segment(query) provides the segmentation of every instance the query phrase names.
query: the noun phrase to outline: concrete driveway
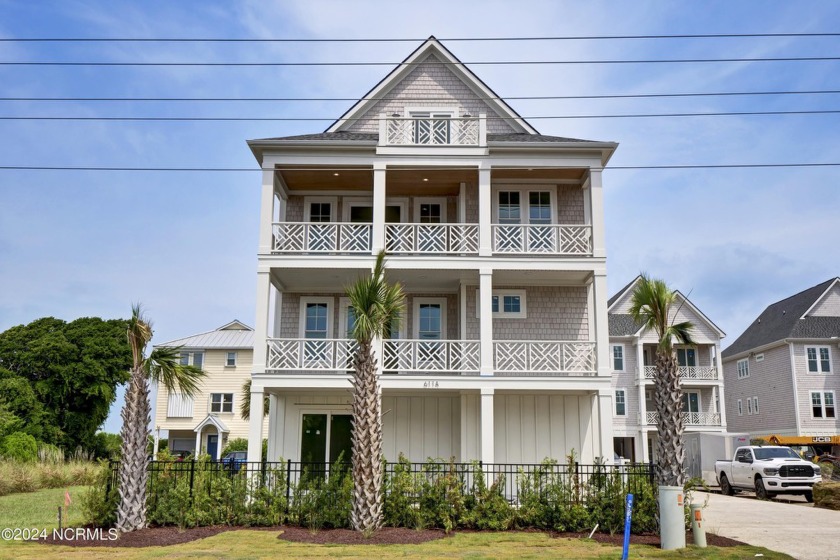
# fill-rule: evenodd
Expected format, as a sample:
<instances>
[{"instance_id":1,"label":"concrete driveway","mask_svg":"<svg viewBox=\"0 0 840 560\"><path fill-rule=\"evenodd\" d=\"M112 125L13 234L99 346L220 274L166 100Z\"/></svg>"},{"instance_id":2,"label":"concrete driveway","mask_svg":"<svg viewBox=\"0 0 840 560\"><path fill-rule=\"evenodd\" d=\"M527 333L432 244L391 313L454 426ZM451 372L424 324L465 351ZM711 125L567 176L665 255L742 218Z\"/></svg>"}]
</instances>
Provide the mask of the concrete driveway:
<instances>
[{"instance_id":1,"label":"concrete driveway","mask_svg":"<svg viewBox=\"0 0 840 560\"><path fill-rule=\"evenodd\" d=\"M692 501L702 503L708 498L708 505L703 511L706 531L754 545L785 553L799 560L825 560L840 558L840 512L813 507L798 496L768 501L758 501L751 493L731 497L717 494L696 492Z\"/></svg>"}]
</instances>

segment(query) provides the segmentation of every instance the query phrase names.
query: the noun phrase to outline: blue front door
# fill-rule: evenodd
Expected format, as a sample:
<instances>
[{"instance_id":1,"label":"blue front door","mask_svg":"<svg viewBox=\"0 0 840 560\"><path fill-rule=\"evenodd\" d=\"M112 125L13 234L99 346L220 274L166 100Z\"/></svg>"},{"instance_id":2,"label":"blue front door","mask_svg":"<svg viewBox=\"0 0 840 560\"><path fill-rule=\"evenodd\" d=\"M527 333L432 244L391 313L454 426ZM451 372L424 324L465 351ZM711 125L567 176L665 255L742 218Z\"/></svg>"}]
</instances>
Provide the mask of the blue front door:
<instances>
[{"instance_id":1,"label":"blue front door","mask_svg":"<svg viewBox=\"0 0 840 560\"><path fill-rule=\"evenodd\" d=\"M217 459L218 441L218 435L207 435L207 452L213 460Z\"/></svg>"}]
</instances>

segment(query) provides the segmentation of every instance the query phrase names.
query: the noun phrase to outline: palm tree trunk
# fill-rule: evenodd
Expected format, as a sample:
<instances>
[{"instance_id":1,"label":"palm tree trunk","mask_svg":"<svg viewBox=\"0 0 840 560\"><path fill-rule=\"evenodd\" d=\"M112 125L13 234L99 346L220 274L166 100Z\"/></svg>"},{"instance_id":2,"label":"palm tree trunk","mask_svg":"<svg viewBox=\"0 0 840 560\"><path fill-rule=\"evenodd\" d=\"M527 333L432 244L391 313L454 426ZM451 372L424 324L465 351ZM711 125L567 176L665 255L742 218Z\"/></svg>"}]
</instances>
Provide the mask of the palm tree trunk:
<instances>
[{"instance_id":1,"label":"palm tree trunk","mask_svg":"<svg viewBox=\"0 0 840 560\"><path fill-rule=\"evenodd\" d=\"M657 480L659 485L674 486L683 486L685 481L685 474L683 468L685 453L682 435L684 430L682 412L682 390L680 384L676 360L672 353L657 352L655 360L657 378L654 401L658 415L657 464Z\"/></svg>"},{"instance_id":2,"label":"palm tree trunk","mask_svg":"<svg viewBox=\"0 0 840 560\"><path fill-rule=\"evenodd\" d=\"M381 526L383 515L383 498L382 489L383 477L382 452L381 399L376 369L376 361L370 341L363 341L355 358L354 365L356 374L353 380L352 468L354 484L351 524L355 530L367 533L374 531Z\"/></svg>"},{"instance_id":3,"label":"palm tree trunk","mask_svg":"<svg viewBox=\"0 0 840 560\"><path fill-rule=\"evenodd\" d=\"M117 531L128 532L146 527L146 501L147 467L147 445L149 433L150 411L148 383L142 367L134 367L125 398L125 404L121 413L123 424L121 433L122 439L122 453L119 469L120 486L119 484L120 501L117 513Z\"/></svg>"}]
</instances>

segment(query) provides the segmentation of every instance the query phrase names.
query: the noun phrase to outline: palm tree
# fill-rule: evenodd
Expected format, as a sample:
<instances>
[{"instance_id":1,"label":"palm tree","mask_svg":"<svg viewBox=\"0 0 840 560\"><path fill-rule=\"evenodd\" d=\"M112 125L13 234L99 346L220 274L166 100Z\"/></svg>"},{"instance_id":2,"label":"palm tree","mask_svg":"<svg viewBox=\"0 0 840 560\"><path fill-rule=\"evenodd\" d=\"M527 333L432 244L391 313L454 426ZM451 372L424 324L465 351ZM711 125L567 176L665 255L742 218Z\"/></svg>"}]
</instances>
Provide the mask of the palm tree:
<instances>
[{"instance_id":1,"label":"palm tree","mask_svg":"<svg viewBox=\"0 0 840 560\"><path fill-rule=\"evenodd\" d=\"M180 348L176 347L154 349L149 356L145 358L145 350L153 335L151 322L146 318L139 304L132 307L132 316L128 323L127 335L132 354L132 369L121 416L123 421L121 455L119 467L119 503L117 511L117 530L123 533L146 527L147 442L150 432L149 382L156 382L160 388L169 391L177 390L187 396L193 396L204 373L200 368L180 364Z\"/></svg>"},{"instance_id":2,"label":"palm tree","mask_svg":"<svg viewBox=\"0 0 840 560\"><path fill-rule=\"evenodd\" d=\"M243 420L250 420L250 414L251 390L252 382L250 378L242 384L242 393L240 401L240 415ZM269 414L269 398L267 394L264 398L264 409L263 411L264 415Z\"/></svg>"},{"instance_id":3,"label":"palm tree","mask_svg":"<svg viewBox=\"0 0 840 560\"><path fill-rule=\"evenodd\" d=\"M354 319L352 335L359 344L353 361L354 373L352 380L352 473L354 485L351 524L355 530L369 534L381 526L383 514L383 489L381 399L377 374L377 361L374 351L374 340L382 338L398 322L403 310L404 295L400 284L388 284L384 277L385 251L379 251L372 276L362 278L346 289Z\"/></svg>"},{"instance_id":4,"label":"palm tree","mask_svg":"<svg viewBox=\"0 0 840 560\"><path fill-rule=\"evenodd\" d=\"M683 487L685 480L684 464L685 452L683 441L682 395L676 358L673 347L675 341L681 344L693 344L690 331L694 328L689 321L674 323L678 310L671 311L678 295L669 288L664 281L642 274L632 294L630 314L647 329L656 333L658 342L655 354L654 401L658 416L657 463L657 481L659 485Z\"/></svg>"}]
</instances>

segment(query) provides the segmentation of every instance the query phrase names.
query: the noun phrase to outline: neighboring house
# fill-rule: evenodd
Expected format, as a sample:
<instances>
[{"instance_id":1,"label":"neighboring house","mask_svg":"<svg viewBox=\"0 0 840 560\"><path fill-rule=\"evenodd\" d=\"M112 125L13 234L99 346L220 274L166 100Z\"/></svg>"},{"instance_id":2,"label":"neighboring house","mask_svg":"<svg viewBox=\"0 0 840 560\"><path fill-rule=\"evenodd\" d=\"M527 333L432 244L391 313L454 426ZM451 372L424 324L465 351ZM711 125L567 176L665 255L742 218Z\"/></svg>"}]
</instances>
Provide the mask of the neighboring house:
<instances>
[{"instance_id":1,"label":"neighboring house","mask_svg":"<svg viewBox=\"0 0 840 560\"><path fill-rule=\"evenodd\" d=\"M618 144L541 135L435 39L429 39L322 133L248 141L263 171L252 404L269 395L268 458L328 462L350 449L350 380L353 317L349 310L344 288L369 272L380 249L388 251L387 277L404 285L406 316L377 351L381 374L385 458L395 461L400 453L416 463L431 457L490 463L536 463L549 456L561 461L573 449L584 463L613 455L612 392L608 333L602 171ZM261 406L252 406L249 458L258 457L258 441L264 436Z\"/></svg>"},{"instance_id":2,"label":"neighboring house","mask_svg":"<svg viewBox=\"0 0 840 560\"><path fill-rule=\"evenodd\" d=\"M254 332L252 328L236 320L212 331L155 345L155 347L180 347L181 363L199 367L207 373L196 395L190 398L176 392L170 393L163 387L158 388L154 409L154 431L156 438L161 431L168 431L168 443L170 451L194 453L197 448L217 459L228 440L234 438L248 438L248 421L241 418L239 409L243 384L249 379L253 360Z\"/></svg>"},{"instance_id":3,"label":"neighboring house","mask_svg":"<svg viewBox=\"0 0 840 560\"><path fill-rule=\"evenodd\" d=\"M622 457L640 462L653 460L657 435L657 414L654 403L655 350L658 340L656 333L641 327L629 314L633 291L641 277L637 277L609 300L610 355L613 378L612 384L615 392L614 423L615 451ZM675 345L683 397L683 422L686 431L725 432L727 427L727 416L722 407L724 400L724 383L721 360L721 339L726 335L685 296L677 290L674 322L691 321L694 327L691 333L695 345Z\"/></svg>"},{"instance_id":4,"label":"neighboring house","mask_svg":"<svg viewBox=\"0 0 840 560\"><path fill-rule=\"evenodd\" d=\"M840 434L836 400L840 392L840 278L832 278L818 285L768 306L734 343L723 352L724 373L727 389L726 405L730 429L747 432L754 436L764 436L773 434L803 436L830 436Z\"/></svg>"}]
</instances>

